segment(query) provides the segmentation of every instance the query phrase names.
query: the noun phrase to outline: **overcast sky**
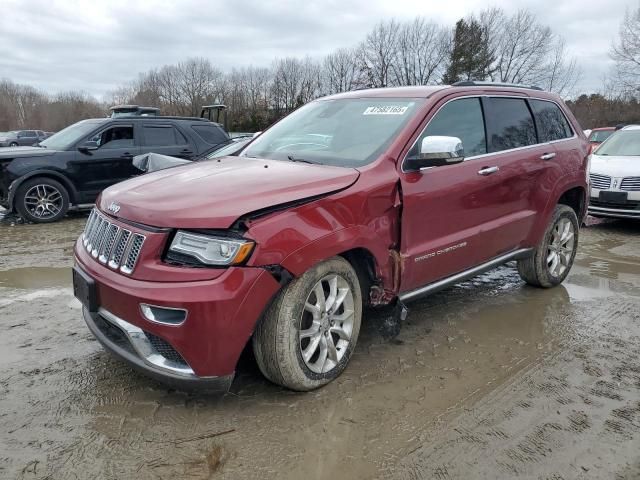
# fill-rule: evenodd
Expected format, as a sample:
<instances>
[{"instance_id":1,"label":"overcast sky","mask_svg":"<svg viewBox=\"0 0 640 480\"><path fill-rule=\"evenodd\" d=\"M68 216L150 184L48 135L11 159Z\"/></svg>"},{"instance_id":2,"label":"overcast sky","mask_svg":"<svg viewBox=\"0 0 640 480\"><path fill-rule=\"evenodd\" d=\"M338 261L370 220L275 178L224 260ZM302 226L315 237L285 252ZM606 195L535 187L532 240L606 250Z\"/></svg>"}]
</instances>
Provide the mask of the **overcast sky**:
<instances>
[{"instance_id":1,"label":"overcast sky","mask_svg":"<svg viewBox=\"0 0 640 480\"><path fill-rule=\"evenodd\" d=\"M208 0L0 0L0 77L32 85L51 93L66 90L81 90L100 97L117 86L135 78L139 72L194 56L205 57L224 70L247 65L268 66L275 57L308 55L319 58L337 48L356 45L379 20L392 18L403 19L421 16L452 25L459 18L490 5L482 0L304 0ZM529 8L544 23L565 37L570 52L577 57L583 70L583 78L579 86L581 91L598 91L610 64L608 52L617 32L626 8L637 8L639 0L552 0L520 1L497 0L491 4L511 12L519 8Z\"/></svg>"}]
</instances>

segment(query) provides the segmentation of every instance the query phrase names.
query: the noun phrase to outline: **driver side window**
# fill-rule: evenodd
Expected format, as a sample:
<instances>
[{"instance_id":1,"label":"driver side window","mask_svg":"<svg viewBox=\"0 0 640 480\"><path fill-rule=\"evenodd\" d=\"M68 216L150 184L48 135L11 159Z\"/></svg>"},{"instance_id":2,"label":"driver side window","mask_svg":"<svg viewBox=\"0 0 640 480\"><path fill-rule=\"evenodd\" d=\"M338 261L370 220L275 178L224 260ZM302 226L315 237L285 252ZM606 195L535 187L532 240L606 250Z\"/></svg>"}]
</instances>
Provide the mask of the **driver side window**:
<instances>
[{"instance_id":1,"label":"driver side window","mask_svg":"<svg viewBox=\"0 0 640 480\"><path fill-rule=\"evenodd\" d=\"M439 136L458 137L462 142L465 158L486 154L487 148L483 111L479 98L463 98L451 101L443 106L430 121L416 142L408 153L407 157L418 157L423 139L428 136Z\"/></svg>"},{"instance_id":2,"label":"driver side window","mask_svg":"<svg viewBox=\"0 0 640 480\"><path fill-rule=\"evenodd\" d=\"M117 125L102 131L90 138L89 141L95 142L100 149L107 149L126 148L134 146L134 130L132 126Z\"/></svg>"}]
</instances>

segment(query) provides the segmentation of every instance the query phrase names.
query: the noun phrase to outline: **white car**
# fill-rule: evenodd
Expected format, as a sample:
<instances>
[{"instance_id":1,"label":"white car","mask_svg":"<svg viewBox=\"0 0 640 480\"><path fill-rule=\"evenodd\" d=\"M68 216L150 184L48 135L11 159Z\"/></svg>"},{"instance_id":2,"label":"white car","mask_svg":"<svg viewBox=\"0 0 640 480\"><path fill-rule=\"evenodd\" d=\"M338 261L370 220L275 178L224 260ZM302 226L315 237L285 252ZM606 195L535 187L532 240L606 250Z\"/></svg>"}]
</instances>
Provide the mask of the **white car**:
<instances>
[{"instance_id":1,"label":"white car","mask_svg":"<svg viewBox=\"0 0 640 480\"><path fill-rule=\"evenodd\" d=\"M601 217L630 218L640 218L640 125L631 125L616 132L603 143L599 147L596 152L591 155L590 178L591 195L588 211L592 216Z\"/></svg>"}]
</instances>

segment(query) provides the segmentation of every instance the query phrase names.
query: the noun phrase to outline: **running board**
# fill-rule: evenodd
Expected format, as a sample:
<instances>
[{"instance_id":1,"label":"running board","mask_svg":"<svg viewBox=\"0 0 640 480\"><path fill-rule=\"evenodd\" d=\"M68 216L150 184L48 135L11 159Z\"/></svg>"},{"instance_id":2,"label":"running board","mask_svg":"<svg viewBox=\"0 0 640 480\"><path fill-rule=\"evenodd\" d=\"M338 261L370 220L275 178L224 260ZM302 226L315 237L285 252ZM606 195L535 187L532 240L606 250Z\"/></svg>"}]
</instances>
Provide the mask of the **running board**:
<instances>
[{"instance_id":1,"label":"running board","mask_svg":"<svg viewBox=\"0 0 640 480\"><path fill-rule=\"evenodd\" d=\"M419 297L433 293L481 274L493 269L507 262L528 257L533 252L533 248L526 248L517 250L493 259L483 264L477 266L473 268L424 286L401 294L399 295L399 299L403 302L413 300Z\"/></svg>"}]
</instances>

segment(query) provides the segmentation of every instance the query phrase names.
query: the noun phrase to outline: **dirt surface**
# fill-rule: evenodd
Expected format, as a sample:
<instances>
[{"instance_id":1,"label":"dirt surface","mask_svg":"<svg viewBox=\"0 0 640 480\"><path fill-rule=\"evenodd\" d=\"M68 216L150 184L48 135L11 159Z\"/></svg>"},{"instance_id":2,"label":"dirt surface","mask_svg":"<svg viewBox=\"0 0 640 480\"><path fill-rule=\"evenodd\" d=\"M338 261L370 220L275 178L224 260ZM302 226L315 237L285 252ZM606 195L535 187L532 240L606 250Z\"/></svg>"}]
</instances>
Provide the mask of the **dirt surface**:
<instances>
[{"instance_id":1,"label":"dirt surface","mask_svg":"<svg viewBox=\"0 0 640 480\"><path fill-rule=\"evenodd\" d=\"M247 479L359 479L382 478L419 479L640 479L640 224L612 221L594 222L582 231L576 265L564 285L548 291L526 287L509 265L411 305L410 317L396 340L385 340L380 332L381 317L376 313L366 312L361 336L350 366L336 382L315 392L299 395L264 381L248 354L243 361L231 393L221 399L172 391L136 373L104 352L87 330L71 290L72 243L83 227L85 216L77 216L49 226L13 224L11 219L0 220L0 479L180 479L184 478Z\"/></svg>"}]
</instances>

